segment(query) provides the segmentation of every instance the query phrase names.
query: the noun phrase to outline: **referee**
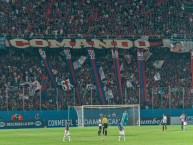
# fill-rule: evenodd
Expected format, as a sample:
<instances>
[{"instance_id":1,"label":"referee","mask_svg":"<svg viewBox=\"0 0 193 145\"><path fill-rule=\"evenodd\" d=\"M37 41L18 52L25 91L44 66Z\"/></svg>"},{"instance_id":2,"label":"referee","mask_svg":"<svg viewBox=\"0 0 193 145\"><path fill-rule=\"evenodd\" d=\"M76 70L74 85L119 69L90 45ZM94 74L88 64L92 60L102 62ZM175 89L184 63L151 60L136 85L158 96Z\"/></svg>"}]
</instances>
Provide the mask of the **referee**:
<instances>
[{"instance_id":1,"label":"referee","mask_svg":"<svg viewBox=\"0 0 193 145\"><path fill-rule=\"evenodd\" d=\"M102 121L104 131L105 135L106 137L107 135L107 130L108 124L108 120L106 116L107 115L104 115Z\"/></svg>"}]
</instances>

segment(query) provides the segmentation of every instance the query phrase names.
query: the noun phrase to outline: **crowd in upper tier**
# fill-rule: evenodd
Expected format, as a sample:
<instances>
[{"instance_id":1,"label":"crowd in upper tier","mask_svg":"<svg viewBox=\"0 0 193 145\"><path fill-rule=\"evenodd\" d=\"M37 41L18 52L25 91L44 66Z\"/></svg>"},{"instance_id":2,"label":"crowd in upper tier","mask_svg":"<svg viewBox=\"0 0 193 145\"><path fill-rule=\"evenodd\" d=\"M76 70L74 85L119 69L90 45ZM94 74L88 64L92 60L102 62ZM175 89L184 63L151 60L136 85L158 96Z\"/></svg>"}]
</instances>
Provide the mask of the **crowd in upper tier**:
<instances>
[{"instance_id":1,"label":"crowd in upper tier","mask_svg":"<svg viewBox=\"0 0 193 145\"><path fill-rule=\"evenodd\" d=\"M119 0L64 0L14 0L0 0L0 32L7 35L18 36L22 37L25 36L42 36L49 35L70 37L73 36L91 37L98 36L116 36L151 35L164 36L176 34L192 34L193 30L193 18L192 13L187 11L183 7L185 3L191 2L191 0L177 0L173 1L167 0Z\"/></svg>"}]
</instances>

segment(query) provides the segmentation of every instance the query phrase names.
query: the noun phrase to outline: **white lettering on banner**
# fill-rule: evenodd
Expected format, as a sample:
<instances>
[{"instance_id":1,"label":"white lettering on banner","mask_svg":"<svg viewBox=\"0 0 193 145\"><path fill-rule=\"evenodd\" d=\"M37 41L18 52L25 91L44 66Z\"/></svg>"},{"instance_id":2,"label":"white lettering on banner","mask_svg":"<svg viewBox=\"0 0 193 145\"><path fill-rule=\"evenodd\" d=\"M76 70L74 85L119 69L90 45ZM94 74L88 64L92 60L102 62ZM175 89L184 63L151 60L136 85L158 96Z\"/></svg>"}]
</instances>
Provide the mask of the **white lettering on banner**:
<instances>
[{"instance_id":1,"label":"white lettering on banner","mask_svg":"<svg viewBox=\"0 0 193 145\"><path fill-rule=\"evenodd\" d=\"M102 47L106 48L110 48L113 47L112 42L114 41L110 39L106 40L108 39L103 39L103 42L102 42L97 39L93 39L91 40L95 43L93 43L93 47L98 48L102 48Z\"/></svg>"},{"instance_id":2,"label":"white lettering on banner","mask_svg":"<svg viewBox=\"0 0 193 145\"><path fill-rule=\"evenodd\" d=\"M65 47L72 48L72 46L70 44L71 39L64 39L60 42L56 41L57 40L48 39L49 45L50 43L49 47L52 48L56 48Z\"/></svg>"},{"instance_id":3,"label":"white lettering on banner","mask_svg":"<svg viewBox=\"0 0 193 145\"><path fill-rule=\"evenodd\" d=\"M76 39L75 47L74 45L73 48L80 48L82 46L86 48L91 47L93 46L91 45L89 45L86 40L87 39Z\"/></svg>"},{"instance_id":4,"label":"white lettering on banner","mask_svg":"<svg viewBox=\"0 0 193 145\"><path fill-rule=\"evenodd\" d=\"M66 124L67 120L48 120L48 125L49 127L60 126L65 126L65 122Z\"/></svg>"},{"instance_id":5,"label":"white lettering on banner","mask_svg":"<svg viewBox=\"0 0 193 145\"><path fill-rule=\"evenodd\" d=\"M135 40L134 42L134 46L138 47L139 48L145 48L150 47L150 43L149 42L145 40L142 40L138 39L140 40Z\"/></svg>"},{"instance_id":6,"label":"white lettering on banner","mask_svg":"<svg viewBox=\"0 0 193 145\"><path fill-rule=\"evenodd\" d=\"M140 122L140 125L159 125L161 123L161 119L157 118L154 118L150 119L146 119L142 120L141 118ZM139 124L139 120L138 119L137 124Z\"/></svg>"},{"instance_id":7,"label":"white lettering on banner","mask_svg":"<svg viewBox=\"0 0 193 145\"><path fill-rule=\"evenodd\" d=\"M66 125L64 124L66 124L68 120L48 120L48 127L62 127ZM71 122L70 124L72 127L73 123L72 125L72 120L70 120Z\"/></svg>"},{"instance_id":8,"label":"white lettering on banner","mask_svg":"<svg viewBox=\"0 0 193 145\"><path fill-rule=\"evenodd\" d=\"M8 42L10 42L11 46L13 46L17 48L25 48L30 47L29 41L24 39L12 39Z\"/></svg>"},{"instance_id":9,"label":"white lettering on banner","mask_svg":"<svg viewBox=\"0 0 193 145\"><path fill-rule=\"evenodd\" d=\"M34 39L30 40L30 45L33 45L35 47L48 47L48 41L41 39Z\"/></svg>"},{"instance_id":10,"label":"white lettering on banner","mask_svg":"<svg viewBox=\"0 0 193 145\"><path fill-rule=\"evenodd\" d=\"M75 39L74 42L70 39L64 39L60 41L53 39L43 40L45 39L33 39L29 40L23 39L9 39L11 40L6 40L6 46L11 46L19 48L38 47L43 47L58 48L62 47L73 48L79 49L83 47L85 48L90 47L99 48L97 49L106 48L110 48L115 47L123 49L128 49L134 46L140 48L145 48L150 47L150 42L149 42L145 40L135 40L135 41L124 39L120 40L114 39L116 40L109 39L105 39L101 40L97 39L93 39L90 41L89 41L86 39Z\"/></svg>"},{"instance_id":11,"label":"white lettering on banner","mask_svg":"<svg viewBox=\"0 0 193 145\"><path fill-rule=\"evenodd\" d=\"M133 42L130 40L114 40L116 43L116 47L118 48L127 49L133 47Z\"/></svg>"}]
</instances>

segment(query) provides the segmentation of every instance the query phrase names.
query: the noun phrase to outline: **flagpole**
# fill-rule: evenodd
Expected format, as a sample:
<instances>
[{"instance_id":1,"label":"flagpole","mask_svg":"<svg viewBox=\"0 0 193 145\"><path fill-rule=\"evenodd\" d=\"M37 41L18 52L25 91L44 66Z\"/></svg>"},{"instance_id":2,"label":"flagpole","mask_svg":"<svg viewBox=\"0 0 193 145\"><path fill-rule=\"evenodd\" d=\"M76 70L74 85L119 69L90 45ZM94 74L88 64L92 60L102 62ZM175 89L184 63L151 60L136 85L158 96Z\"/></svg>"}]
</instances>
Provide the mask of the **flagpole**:
<instances>
[{"instance_id":1,"label":"flagpole","mask_svg":"<svg viewBox=\"0 0 193 145\"><path fill-rule=\"evenodd\" d=\"M140 97L141 99L140 94L140 85L139 88L139 96L138 94L139 100L139 104L141 107L141 101Z\"/></svg>"},{"instance_id":2,"label":"flagpole","mask_svg":"<svg viewBox=\"0 0 193 145\"><path fill-rule=\"evenodd\" d=\"M56 101L57 106L57 110L59 110L58 105L58 88L56 88L57 94L57 101L56 99L57 103Z\"/></svg>"},{"instance_id":3,"label":"flagpole","mask_svg":"<svg viewBox=\"0 0 193 145\"><path fill-rule=\"evenodd\" d=\"M153 91L153 87L152 89L152 110L154 107L154 100Z\"/></svg>"},{"instance_id":4,"label":"flagpole","mask_svg":"<svg viewBox=\"0 0 193 145\"><path fill-rule=\"evenodd\" d=\"M125 105L126 103L126 98L127 92L127 88L125 88Z\"/></svg>"},{"instance_id":5,"label":"flagpole","mask_svg":"<svg viewBox=\"0 0 193 145\"><path fill-rule=\"evenodd\" d=\"M92 87L91 89L91 106L92 104Z\"/></svg>"},{"instance_id":6,"label":"flagpole","mask_svg":"<svg viewBox=\"0 0 193 145\"><path fill-rule=\"evenodd\" d=\"M6 100L7 110L8 112L8 86L6 86Z\"/></svg>"},{"instance_id":7,"label":"flagpole","mask_svg":"<svg viewBox=\"0 0 193 145\"><path fill-rule=\"evenodd\" d=\"M40 92L39 97L40 95L39 101L40 99L40 105L39 103L40 107L39 105L40 108L39 108L41 111L41 97L42 99L41 94L41 86L40 88Z\"/></svg>"},{"instance_id":8,"label":"flagpole","mask_svg":"<svg viewBox=\"0 0 193 145\"><path fill-rule=\"evenodd\" d=\"M23 112L24 110L24 85L22 88L23 93L22 98L23 96Z\"/></svg>"},{"instance_id":9,"label":"flagpole","mask_svg":"<svg viewBox=\"0 0 193 145\"><path fill-rule=\"evenodd\" d=\"M183 86L183 88L183 110L184 108L184 97L185 91Z\"/></svg>"},{"instance_id":10,"label":"flagpole","mask_svg":"<svg viewBox=\"0 0 193 145\"><path fill-rule=\"evenodd\" d=\"M73 92L74 104L75 107L75 88L74 86Z\"/></svg>"}]
</instances>

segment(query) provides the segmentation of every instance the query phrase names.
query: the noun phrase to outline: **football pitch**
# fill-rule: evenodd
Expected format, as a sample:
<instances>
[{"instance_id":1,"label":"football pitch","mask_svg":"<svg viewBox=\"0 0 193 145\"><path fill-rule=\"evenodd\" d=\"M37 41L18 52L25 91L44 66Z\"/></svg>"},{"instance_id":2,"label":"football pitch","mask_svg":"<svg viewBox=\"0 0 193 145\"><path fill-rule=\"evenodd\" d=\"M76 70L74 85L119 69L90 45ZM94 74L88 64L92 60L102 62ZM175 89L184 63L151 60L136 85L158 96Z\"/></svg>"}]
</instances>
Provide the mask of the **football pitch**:
<instances>
[{"instance_id":1,"label":"football pitch","mask_svg":"<svg viewBox=\"0 0 193 145\"><path fill-rule=\"evenodd\" d=\"M63 145L67 144L74 145L193 145L193 126L188 126L188 131L182 131L179 126L168 126L168 130L164 131L161 130L161 126L143 126L131 127L127 126L125 129L126 135L126 141L118 141L118 128L109 126L108 129L108 136L102 136L104 135L99 136L97 135L98 127L87 127L83 128L79 127L71 127L70 129L71 139L70 143L67 139L65 143L62 140L63 136L64 128L52 128L30 129L6 129L8 130L2 129L0 131L0 145ZM101 139L104 138L104 140Z\"/></svg>"}]
</instances>

